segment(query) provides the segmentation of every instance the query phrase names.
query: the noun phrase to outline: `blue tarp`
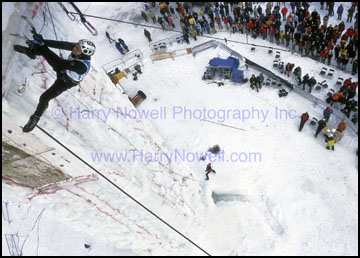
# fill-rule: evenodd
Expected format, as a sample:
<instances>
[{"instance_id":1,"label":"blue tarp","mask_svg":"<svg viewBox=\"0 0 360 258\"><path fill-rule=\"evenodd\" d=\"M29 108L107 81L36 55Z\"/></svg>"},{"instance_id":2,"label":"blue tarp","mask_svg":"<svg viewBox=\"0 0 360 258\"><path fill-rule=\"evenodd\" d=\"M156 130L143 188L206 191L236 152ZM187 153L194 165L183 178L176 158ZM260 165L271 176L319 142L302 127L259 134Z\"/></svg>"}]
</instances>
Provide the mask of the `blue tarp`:
<instances>
[{"instance_id":1,"label":"blue tarp","mask_svg":"<svg viewBox=\"0 0 360 258\"><path fill-rule=\"evenodd\" d=\"M235 82L242 83L243 81L244 74L242 70L234 69L232 71L231 81Z\"/></svg>"},{"instance_id":2,"label":"blue tarp","mask_svg":"<svg viewBox=\"0 0 360 258\"><path fill-rule=\"evenodd\" d=\"M244 75L244 72L241 70L236 69L238 68L240 63L238 59L233 57L228 57L228 59L214 58L209 62L210 66L214 66L229 67L233 70L232 71L231 81L235 82L242 83Z\"/></svg>"},{"instance_id":3,"label":"blue tarp","mask_svg":"<svg viewBox=\"0 0 360 258\"><path fill-rule=\"evenodd\" d=\"M231 57L229 57L229 58L225 60L220 58L214 58L210 61L210 65L213 66L218 66L229 67L233 69L237 69L239 66L239 60L235 58Z\"/></svg>"}]
</instances>

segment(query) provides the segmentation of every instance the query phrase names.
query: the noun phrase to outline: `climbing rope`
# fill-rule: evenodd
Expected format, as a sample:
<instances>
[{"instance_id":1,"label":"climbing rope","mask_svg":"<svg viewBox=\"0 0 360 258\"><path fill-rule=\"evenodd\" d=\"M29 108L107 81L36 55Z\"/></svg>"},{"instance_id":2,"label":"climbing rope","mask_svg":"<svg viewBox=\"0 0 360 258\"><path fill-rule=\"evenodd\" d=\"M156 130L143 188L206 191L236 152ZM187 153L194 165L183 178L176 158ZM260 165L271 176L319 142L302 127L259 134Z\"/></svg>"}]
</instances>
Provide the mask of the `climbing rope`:
<instances>
[{"instance_id":1,"label":"climbing rope","mask_svg":"<svg viewBox=\"0 0 360 258\"><path fill-rule=\"evenodd\" d=\"M52 24L55 36L57 41L58 41L58 39L54 23L50 9L49 5L46 1L46 5L45 9L47 8L49 12L50 17ZM63 59L63 56L61 50L59 49L61 59L62 57Z\"/></svg>"},{"instance_id":2,"label":"climbing rope","mask_svg":"<svg viewBox=\"0 0 360 258\"><path fill-rule=\"evenodd\" d=\"M95 172L102 177L108 182L115 187L120 191L147 211L159 220L166 225L185 239L204 253L209 256L211 256L211 255L195 243L190 239L184 235L179 231L173 227L167 222L160 217L151 210L145 206L140 202L125 191L109 179L99 171L92 166L75 153L58 140L44 129L37 125L36 126L36 127L53 140L61 146L78 159Z\"/></svg>"}]
</instances>

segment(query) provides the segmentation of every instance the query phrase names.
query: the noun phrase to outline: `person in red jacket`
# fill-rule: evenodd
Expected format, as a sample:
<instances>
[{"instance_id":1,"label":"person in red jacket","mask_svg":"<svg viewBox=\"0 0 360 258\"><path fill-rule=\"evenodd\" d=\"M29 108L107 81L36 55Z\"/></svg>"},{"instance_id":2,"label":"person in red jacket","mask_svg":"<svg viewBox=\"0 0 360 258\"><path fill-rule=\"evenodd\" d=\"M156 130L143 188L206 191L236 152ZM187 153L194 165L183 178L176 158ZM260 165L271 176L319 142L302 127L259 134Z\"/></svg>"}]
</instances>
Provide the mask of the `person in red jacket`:
<instances>
[{"instance_id":1,"label":"person in red jacket","mask_svg":"<svg viewBox=\"0 0 360 258\"><path fill-rule=\"evenodd\" d=\"M340 33L342 33L344 30L345 29L345 25L343 21L338 25Z\"/></svg>"},{"instance_id":2,"label":"person in red jacket","mask_svg":"<svg viewBox=\"0 0 360 258\"><path fill-rule=\"evenodd\" d=\"M304 112L301 116L301 120L300 124L299 131L300 132L308 119L309 119L309 115L307 111L305 114Z\"/></svg>"},{"instance_id":3,"label":"person in red jacket","mask_svg":"<svg viewBox=\"0 0 360 258\"><path fill-rule=\"evenodd\" d=\"M224 24L227 30L229 29L228 22L228 17L224 16L223 19Z\"/></svg>"},{"instance_id":4,"label":"person in red jacket","mask_svg":"<svg viewBox=\"0 0 360 258\"><path fill-rule=\"evenodd\" d=\"M292 69L291 64L288 62L285 68L285 75L286 73L289 78L290 74L290 73Z\"/></svg>"},{"instance_id":5,"label":"person in red jacket","mask_svg":"<svg viewBox=\"0 0 360 258\"><path fill-rule=\"evenodd\" d=\"M266 28L267 27L263 26L260 28L260 32L263 37L264 41L265 40L267 35L266 34Z\"/></svg>"},{"instance_id":6,"label":"person in red jacket","mask_svg":"<svg viewBox=\"0 0 360 258\"><path fill-rule=\"evenodd\" d=\"M351 77L347 79L344 81L344 82L343 86L346 87L350 86L352 82L352 78Z\"/></svg>"},{"instance_id":7,"label":"person in red jacket","mask_svg":"<svg viewBox=\"0 0 360 258\"><path fill-rule=\"evenodd\" d=\"M341 132L345 131L347 126L345 122L343 121L339 123L337 127L337 130Z\"/></svg>"},{"instance_id":8,"label":"person in red jacket","mask_svg":"<svg viewBox=\"0 0 360 258\"><path fill-rule=\"evenodd\" d=\"M216 173L216 171L212 169L211 164L212 163L208 163L208 164L205 171L206 173L206 180L209 180L209 178L208 174L212 172L215 173Z\"/></svg>"},{"instance_id":9,"label":"person in red jacket","mask_svg":"<svg viewBox=\"0 0 360 258\"><path fill-rule=\"evenodd\" d=\"M283 16L283 21L286 21L286 15L288 11L288 9L286 7L286 6L282 8L281 11L281 12Z\"/></svg>"},{"instance_id":10,"label":"person in red jacket","mask_svg":"<svg viewBox=\"0 0 360 258\"><path fill-rule=\"evenodd\" d=\"M248 33L252 32L254 25L251 19L247 24L246 27Z\"/></svg>"},{"instance_id":11,"label":"person in red jacket","mask_svg":"<svg viewBox=\"0 0 360 258\"><path fill-rule=\"evenodd\" d=\"M175 28L174 22L172 17L170 16L169 15L168 20L170 25L174 28Z\"/></svg>"},{"instance_id":12,"label":"person in red jacket","mask_svg":"<svg viewBox=\"0 0 360 258\"><path fill-rule=\"evenodd\" d=\"M356 29L354 30L353 39L356 39L357 41L358 37L358 30Z\"/></svg>"},{"instance_id":13,"label":"person in red jacket","mask_svg":"<svg viewBox=\"0 0 360 258\"><path fill-rule=\"evenodd\" d=\"M354 30L352 26L347 30L346 34L347 32L347 35L351 38L353 36L354 32Z\"/></svg>"},{"instance_id":14,"label":"person in red jacket","mask_svg":"<svg viewBox=\"0 0 360 258\"><path fill-rule=\"evenodd\" d=\"M184 17L185 11L185 9L182 5L179 9L181 16Z\"/></svg>"},{"instance_id":15,"label":"person in red jacket","mask_svg":"<svg viewBox=\"0 0 360 258\"><path fill-rule=\"evenodd\" d=\"M338 91L340 92L336 92L335 95L334 93L331 99L330 106L333 106L334 103L341 102L341 100L343 96L343 92L342 91Z\"/></svg>"}]
</instances>

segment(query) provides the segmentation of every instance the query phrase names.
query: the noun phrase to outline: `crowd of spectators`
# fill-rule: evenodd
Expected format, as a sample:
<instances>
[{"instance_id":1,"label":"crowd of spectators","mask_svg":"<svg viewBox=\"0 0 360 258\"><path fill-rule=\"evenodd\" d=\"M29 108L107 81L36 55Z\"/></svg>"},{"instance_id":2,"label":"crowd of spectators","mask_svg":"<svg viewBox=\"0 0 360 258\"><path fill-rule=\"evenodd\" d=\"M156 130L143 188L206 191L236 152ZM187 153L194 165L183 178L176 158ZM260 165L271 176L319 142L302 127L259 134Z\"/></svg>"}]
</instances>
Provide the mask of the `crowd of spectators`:
<instances>
[{"instance_id":1,"label":"crowd of spectators","mask_svg":"<svg viewBox=\"0 0 360 258\"><path fill-rule=\"evenodd\" d=\"M194 8L190 2L176 2L175 8L168 2L160 2L159 6L162 17L156 19L164 29L166 24L174 28L173 18L180 18L179 24L186 38L192 37L195 41L197 35L210 34L228 30L234 33L245 33L255 38L259 37L279 45L283 45L300 54L337 67L338 69L351 71L353 75L357 73L358 65L358 2L352 2L349 9L345 10L341 3L336 10L338 24L329 24L329 18L335 15L335 2L318 2L320 10L326 10L327 14L322 17L316 9L309 10L310 6L309 2L292 2L288 3L282 2L268 2L265 9L259 4L251 2L206 2L199 8ZM347 12L346 22L342 20L343 11ZM156 22L153 12L151 16L156 24ZM353 24L346 27L344 23ZM145 8L151 13L150 8Z\"/></svg>"}]
</instances>

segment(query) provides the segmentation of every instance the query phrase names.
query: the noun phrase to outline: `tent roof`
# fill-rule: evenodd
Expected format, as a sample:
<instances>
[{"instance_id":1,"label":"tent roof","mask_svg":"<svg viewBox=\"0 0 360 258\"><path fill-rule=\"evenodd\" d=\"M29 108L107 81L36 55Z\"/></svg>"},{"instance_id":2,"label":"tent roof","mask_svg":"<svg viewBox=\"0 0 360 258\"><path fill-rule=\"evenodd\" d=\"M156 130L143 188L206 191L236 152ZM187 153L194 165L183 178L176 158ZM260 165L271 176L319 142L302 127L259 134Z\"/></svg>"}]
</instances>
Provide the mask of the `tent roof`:
<instances>
[{"instance_id":1,"label":"tent roof","mask_svg":"<svg viewBox=\"0 0 360 258\"><path fill-rule=\"evenodd\" d=\"M228 59L214 58L209 62L210 66L218 66L231 67L233 69L237 69L239 65L239 60L233 57L228 57Z\"/></svg>"}]
</instances>

